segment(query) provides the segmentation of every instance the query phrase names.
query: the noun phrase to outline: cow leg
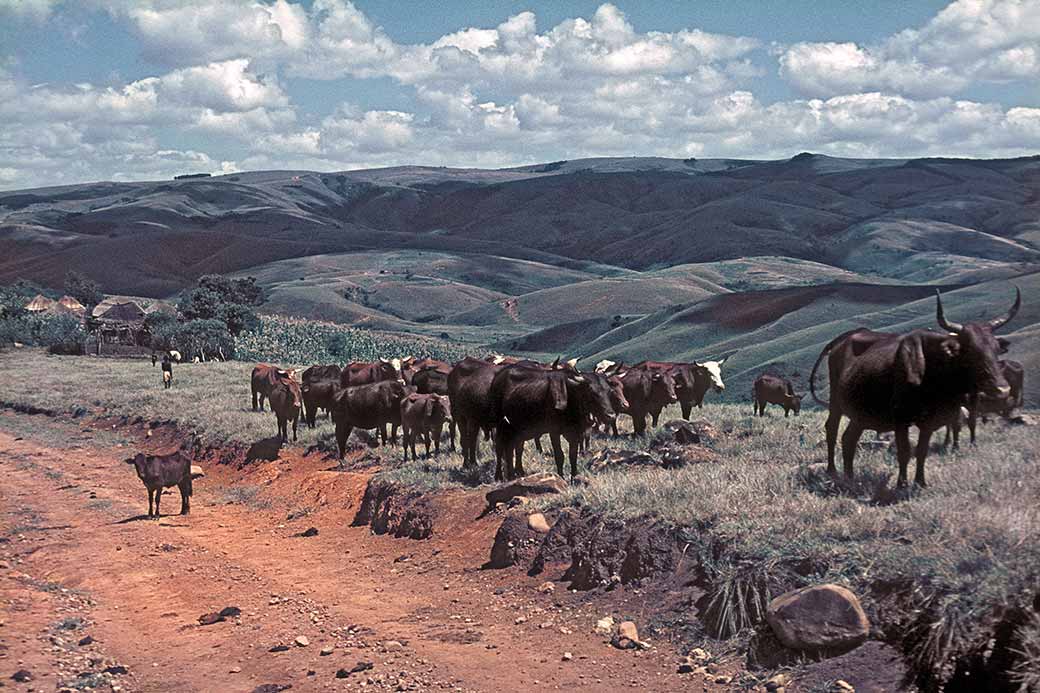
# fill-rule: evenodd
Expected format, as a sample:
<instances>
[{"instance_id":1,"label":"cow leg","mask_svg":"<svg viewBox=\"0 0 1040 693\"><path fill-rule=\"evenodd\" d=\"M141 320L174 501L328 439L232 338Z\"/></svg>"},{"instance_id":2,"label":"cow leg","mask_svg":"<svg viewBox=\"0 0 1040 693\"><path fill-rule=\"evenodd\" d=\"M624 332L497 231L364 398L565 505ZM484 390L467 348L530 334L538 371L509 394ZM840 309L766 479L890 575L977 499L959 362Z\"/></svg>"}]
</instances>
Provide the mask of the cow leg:
<instances>
[{"instance_id":1,"label":"cow leg","mask_svg":"<svg viewBox=\"0 0 1040 693\"><path fill-rule=\"evenodd\" d=\"M336 421L335 432L339 454L340 466L342 466L342 461L345 456L345 445L353 427L341 421Z\"/></svg>"},{"instance_id":2,"label":"cow leg","mask_svg":"<svg viewBox=\"0 0 1040 693\"><path fill-rule=\"evenodd\" d=\"M455 452L456 446L456 424L454 420L452 420L449 425L450 450Z\"/></svg>"},{"instance_id":3,"label":"cow leg","mask_svg":"<svg viewBox=\"0 0 1040 693\"><path fill-rule=\"evenodd\" d=\"M644 436L646 433L646 416L645 412L641 412L637 413L632 413L633 427L634 432L633 433L634 436Z\"/></svg>"},{"instance_id":4,"label":"cow leg","mask_svg":"<svg viewBox=\"0 0 1040 693\"><path fill-rule=\"evenodd\" d=\"M148 495L148 500L149 504L148 509L148 516L150 519L153 515L153 499L154 489L146 487Z\"/></svg>"},{"instance_id":5,"label":"cow leg","mask_svg":"<svg viewBox=\"0 0 1040 693\"><path fill-rule=\"evenodd\" d=\"M658 425L659 419L662 409L658 409L651 412L651 419L652 427L656 428Z\"/></svg>"},{"instance_id":6,"label":"cow leg","mask_svg":"<svg viewBox=\"0 0 1040 693\"><path fill-rule=\"evenodd\" d=\"M541 436L539 435L534 438L535 447L538 453L544 454L543 448L541 444Z\"/></svg>"},{"instance_id":7,"label":"cow leg","mask_svg":"<svg viewBox=\"0 0 1040 693\"><path fill-rule=\"evenodd\" d=\"M424 444L425 445L426 457L428 459L430 458L431 444L431 430L428 426L423 432Z\"/></svg>"},{"instance_id":8,"label":"cow leg","mask_svg":"<svg viewBox=\"0 0 1040 693\"><path fill-rule=\"evenodd\" d=\"M785 418L788 418L789 414L789 407L785 406L784 408L785 412Z\"/></svg>"},{"instance_id":9,"label":"cow leg","mask_svg":"<svg viewBox=\"0 0 1040 693\"><path fill-rule=\"evenodd\" d=\"M292 424L293 442L297 442L298 416L292 418Z\"/></svg>"},{"instance_id":10,"label":"cow leg","mask_svg":"<svg viewBox=\"0 0 1040 693\"><path fill-rule=\"evenodd\" d=\"M439 451L440 443L443 432L443 424L438 424L433 430L434 452L435 456L439 456Z\"/></svg>"},{"instance_id":11,"label":"cow leg","mask_svg":"<svg viewBox=\"0 0 1040 693\"><path fill-rule=\"evenodd\" d=\"M186 479L181 481L179 488L181 495L181 515L188 515L190 512L190 497L192 494L192 484L190 472Z\"/></svg>"},{"instance_id":12,"label":"cow leg","mask_svg":"<svg viewBox=\"0 0 1040 693\"><path fill-rule=\"evenodd\" d=\"M692 414L693 404L691 400L681 400L680 403L683 419L689 421Z\"/></svg>"},{"instance_id":13,"label":"cow leg","mask_svg":"<svg viewBox=\"0 0 1040 693\"><path fill-rule=\"evenodd\" d=\"M924 430L919 429L919 435L915 455L916 459L915 484L923 488L927 486L925 478L925 460L927 456L931 437L934 431L930 429Z\"/></svg>"},{"instance_id":14,"label":"cow leg","mask_svg":"<svg viewBox=\"0 0 1040 693\"><path fill-rule=\"evenodd\" d=\"M163 490L161 486L155 490L155 511L154 515L155 519L160 519L160 500Z\"/></svg>"},{"instance_id":15,"label":"cow leg","mask_svg":"<svg viewBox=\"0 0 1040 693\"><path fill-rule=\"evenodd\" d=\"M895 428L896 455L899 467L897 486L904 489L907 485L907 469L911 453L911 449L909 437L909 428L905 426Z\"/></svg>"},{"instance_id":16,"label":"cow leg","mask_svg":"<svg viewBox=\"0 0 1040 693\"><path fill-rule=\"evenodd\" d=\"M578 475L577 459L581 440L580 435L568 437L568 450L571 472L572 479Z\"/></svg>"},{"instance_id":17,"label":"cow leg","mask_svg":"<svg viewBox=\"0 0 1040 693\"><path fill-rule=\"evenodd\" d=\"M864 429L851 419L842 436L843 469L844 475L847 480L852 480L854 475L854 466L853 462L859 440Z\"/></svg>"},{"instance_id":18,"label":"cow leg","mask_svg":"<svg viewBox=\"0 0 1040 693\"><path fill-rule=\"evenodd\" d=\"M391 444L396 447L397 441L398 429L399 425L396 423L391 423Z\"/></svg>"},{"instance_id":19,"label":"cow leg","mask_svg":"<svg viewBox=\"0 0 1040 693\"><path fill-rule=\"evenodd\" d=\"M553 452L558 474L562 477L564 477L564 456L562 448L561 439L559 433L551 433L550 436ZM572 445L571 450L576 454L576 448Z\"/></svg>"},{"instance_id":20,"label":"cow leg","mask_svg":"<svg viewBox=\"0 0 1040 693\"><path fill-rule=\"evenodd\" d=\"M504 431L500 429L495 442L496 463L495 474L495 480L500 481L504 480L503 474L509 472L509 468L511 463L511 459L505 459L505 469L503 469L503 460L508 455L511 457L513 453L513 447L506 444L510 436Z\"/></svg>"},{"instance_id":21,"label":"cow leg","mask_svg":"<svg viewBox=\"0 0 1040 693\"><path fill-rule=\"evenodd\" d=\"M829 415L825 425L826 436L828 455L828 463L827 472L832 475L836 474L835 457L838 431L840 426L841 414L832 410Z\"/></svg>"},{"instance_id":22,"label":"cow leg","mask_svg":"<svg viewBox=\"0 0 1040 693\"><path fill-rule=\"evenodd\" d=\"M524 449L524 443L521 439L514 447L513 464L509 478L512 479L518 478L526 475L522 462Z\"/></svg>"},{"instance_id":23,"label":"cow leg","mask_svg":"<svg viewBox=\"0 0 1040 693\"><path fill-rule=\"evenodd\" d=\"M254 387L252 390L252 409L254 412L258 410L258 395L257 391Z\"/></svg>"},{"instance_id":24,"label":"cow leg","mask_svg":"<svg viewBox=\"0 0 1040 693\"><path fill-rule=\"evenodd\" d=\"M969 405L969 409L968 426L970 434L970 444L975 446L976 440L976 430L978 414L978 400L977 396L972 396Z\"/></svg>"}]
</instances>

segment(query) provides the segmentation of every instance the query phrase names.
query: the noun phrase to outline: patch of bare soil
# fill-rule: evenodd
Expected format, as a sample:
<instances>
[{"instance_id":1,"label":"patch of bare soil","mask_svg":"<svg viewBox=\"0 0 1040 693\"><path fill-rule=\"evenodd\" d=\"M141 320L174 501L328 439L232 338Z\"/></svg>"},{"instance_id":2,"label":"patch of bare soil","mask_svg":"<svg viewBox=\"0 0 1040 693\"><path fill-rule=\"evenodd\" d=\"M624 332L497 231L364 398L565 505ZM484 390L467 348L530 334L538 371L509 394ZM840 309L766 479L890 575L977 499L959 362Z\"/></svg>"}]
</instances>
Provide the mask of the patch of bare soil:
<instances>
[{"instance_id":1,"label":"patch of bare soil","mask_svg":"<svg viewBox=\"0 0 1040 693\"><path fill-rule=\"evenodd\" d=\"M677 673L678 651L663 637L645 631L650 650L618 650L593 628L606 614L637 621L652 610L651 594L631 585L606 593L571 592L560 582L551 590L537 589L554 574L527 576L522 568L483 570L502 516L482 513L486 502L480 492L448 492L428 499L433 534L421 541L374 534L369 526L354 526L373 470L340 472L325 456L284 449L274 461L220 465L218 452L200 450L207 476L196 481L191 515L146 519L146 492L125 460L132 451L184 444L174 428L135 423L123 432L142 436L132 445L97 443L70 449L52 436L20 438L0 426L0 595L4 611L0 633L0 675L13 690L76 688L131 691L221 691L357 689L501 691L554 689L623 690L730 689ZM737 658L717 664L719 672L740 676ZM178 510L177 489L170 489L163 507ZM8 679L22 669L33 679L25 684ZM101 421L74 425L83 429L111 427ZM217 613L215 623L201 625L200 616ZM42 428L54 420L31 417Z\"/></svg>"}]
</instances>

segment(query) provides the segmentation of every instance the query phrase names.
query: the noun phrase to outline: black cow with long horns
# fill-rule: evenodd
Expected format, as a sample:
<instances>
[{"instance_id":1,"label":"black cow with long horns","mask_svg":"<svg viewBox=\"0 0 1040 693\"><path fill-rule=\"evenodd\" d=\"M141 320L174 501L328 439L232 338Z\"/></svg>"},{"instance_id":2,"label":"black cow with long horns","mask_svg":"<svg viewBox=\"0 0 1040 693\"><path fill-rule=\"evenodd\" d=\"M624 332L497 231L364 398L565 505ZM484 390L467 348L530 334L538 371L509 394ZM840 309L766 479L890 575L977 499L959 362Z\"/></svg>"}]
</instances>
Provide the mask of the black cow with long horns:
<instances>
[{"instance_id":1,"label":"black cow with long horns","mask_svg":"<svg viewBox=\"0 0 1040 693\"><path fill-rule=\"evenodd\" d=\"M964 395L978 393L995 397L1006 397L1011 391L997 362L1003 345L994 334L1017 314L1021 304L1021 293L1016 287L1016 299L1007 314L989 321L960 324L946 320L937 290L937 322L945 332L917 330L902 334L876 332L861 328L844 333L827 344L814 365L810 379L810 389L815 400L830 409L825 426L828 451L828 471L834 475L837 436L842 416L850 420L842 436L843 467L846 478L852 478L854 471L853 462L858 442L863 430L894 431L899 467L898 485L907 485L907 468L911 453L909 426L915 426L920 430L915 452L916 462L915 484L926 486L924 465L932 433L949 422L961 405ZM815 391L815 374L824 357L828 357L831 396L829 403L820 400Z\"/></svg>"}]
</instances>

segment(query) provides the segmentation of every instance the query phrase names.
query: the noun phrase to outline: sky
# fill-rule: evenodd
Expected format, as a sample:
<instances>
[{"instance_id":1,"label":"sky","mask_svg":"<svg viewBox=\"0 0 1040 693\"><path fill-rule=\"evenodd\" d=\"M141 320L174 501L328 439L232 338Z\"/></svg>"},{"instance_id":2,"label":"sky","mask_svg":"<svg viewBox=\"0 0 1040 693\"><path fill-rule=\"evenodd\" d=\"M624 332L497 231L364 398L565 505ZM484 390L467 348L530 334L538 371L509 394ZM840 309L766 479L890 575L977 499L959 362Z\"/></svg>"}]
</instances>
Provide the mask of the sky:
<instances>
[{"instance_id":1,"label":"sky","mask_svg":"<svg viewBox=\"0 0 1040 693\"><path fill-rule=\"evenodd\" d=\"M0 0L0 190L103 180L154 180L184 173L276 169L332 171L408 164L468 167L499 167L595 156L785 158L804 151L851 157L969 156L989 158L1040 154L1040 0L878 0L697 0L592 2L559 0L356 0Z\"/></svg>"}]
</instances>

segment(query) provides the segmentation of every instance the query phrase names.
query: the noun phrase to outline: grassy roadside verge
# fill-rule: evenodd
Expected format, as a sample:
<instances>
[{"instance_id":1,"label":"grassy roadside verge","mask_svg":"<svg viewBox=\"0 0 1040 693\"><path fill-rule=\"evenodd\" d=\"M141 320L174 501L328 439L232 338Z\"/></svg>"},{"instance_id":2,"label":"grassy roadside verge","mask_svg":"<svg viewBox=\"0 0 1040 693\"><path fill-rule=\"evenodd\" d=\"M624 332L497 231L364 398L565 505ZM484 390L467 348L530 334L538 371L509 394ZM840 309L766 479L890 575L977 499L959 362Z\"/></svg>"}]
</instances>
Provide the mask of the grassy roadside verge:
<instances>
[{"instance_id":1,"label":"grassy roadside verge","mask_svg":"<svg viewBox=\"0 0 1040 693\"><path fill-rule=\"evenodd\" d=\"M823 472L822 411L807 411L799 418L752 418L749 405L710 404L696 414L720 431L712 447L721 461L671 470L652 468L585 474L588 483L539 502L546 508L574 507L627 519L652 515L685 529L716 595L752 595L759 600L796 585L832 581L850 586L875 614L885 613L886 636L899 642L924 682L942 682L954 674L957 665L985 653L997 623L1018 623L1026 676L1040 677L1040 631L1031 605L1040 593L1040 477L1035 473L1040 447L1036 427L982 426L978 447L929 457L929 489L907 494L894 490L895 462L886 450L862 449L857 456L857 482L850 486L837 485ZM183 364L175 369L175 388L163 391L158 370L147 361L48 356L33 350L0 352L0 402L69 414L81 409L118 416L171 421L199 429L211 441L257 442L275 433L274 415L250 411L248 363ZM382 478L424 490L471 486L488 478L463 475L457 453L403 464L396 449L380 452L386 461ZM524 461L530 472L552 469L551 459L530 449ZM325 421L315 432L301 427L299 446L308 446L332 431ZM596 439L591 452L610 447L646 447L642 441ZM738 612L729 631L751 623Z\"/></svg>"}]
</instances>

